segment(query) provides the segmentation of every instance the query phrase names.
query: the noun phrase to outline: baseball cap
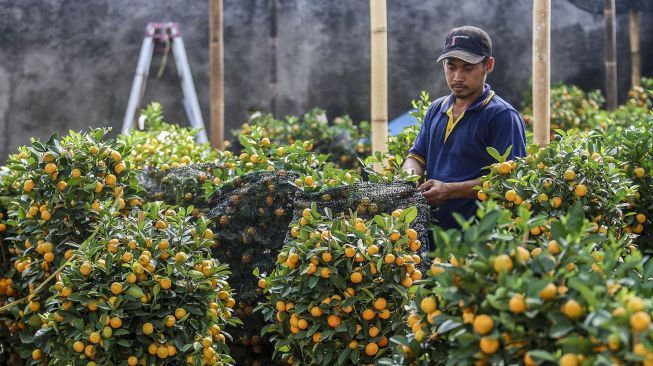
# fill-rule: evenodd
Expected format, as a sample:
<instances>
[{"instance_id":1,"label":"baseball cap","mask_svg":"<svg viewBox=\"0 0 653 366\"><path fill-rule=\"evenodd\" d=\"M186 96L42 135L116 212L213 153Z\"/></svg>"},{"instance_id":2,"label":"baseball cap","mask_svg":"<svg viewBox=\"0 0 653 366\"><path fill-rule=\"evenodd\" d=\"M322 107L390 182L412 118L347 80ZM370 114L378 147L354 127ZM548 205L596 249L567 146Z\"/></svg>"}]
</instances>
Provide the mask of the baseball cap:
<instances>
[{"instance_id":1,"label":"baseball cap","mask_svg":"<svg viewBox=\"0 0 653 366\"><path fill-rule=\"evenodd\" d=\"M444 52L438 57L437 62L451 57L460 59L471 64L476 64L482 61L486 57L492 56L492 43L488 34L480 28L467 25L458 28L454 28L447 33Z\"/></svg>"}]
</instances>

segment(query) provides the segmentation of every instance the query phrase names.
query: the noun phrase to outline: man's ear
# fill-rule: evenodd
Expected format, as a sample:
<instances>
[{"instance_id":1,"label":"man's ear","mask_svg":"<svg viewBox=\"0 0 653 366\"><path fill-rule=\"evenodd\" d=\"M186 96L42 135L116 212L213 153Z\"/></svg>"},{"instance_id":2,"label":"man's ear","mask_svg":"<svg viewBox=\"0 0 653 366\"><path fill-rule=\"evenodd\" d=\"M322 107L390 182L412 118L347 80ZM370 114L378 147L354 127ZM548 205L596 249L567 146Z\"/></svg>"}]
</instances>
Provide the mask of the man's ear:
<instances>
[{"instance_id":1,"label":"man's ear","mask_svg":"<svg viewBox=\"0 0 653 366\"><path fill-rule=\"evenodd\" d=\"M485 67L485 73L488 74L493 71L495 60L494 58L490 56L487 61Z\"/></svg>"}]
</instances>

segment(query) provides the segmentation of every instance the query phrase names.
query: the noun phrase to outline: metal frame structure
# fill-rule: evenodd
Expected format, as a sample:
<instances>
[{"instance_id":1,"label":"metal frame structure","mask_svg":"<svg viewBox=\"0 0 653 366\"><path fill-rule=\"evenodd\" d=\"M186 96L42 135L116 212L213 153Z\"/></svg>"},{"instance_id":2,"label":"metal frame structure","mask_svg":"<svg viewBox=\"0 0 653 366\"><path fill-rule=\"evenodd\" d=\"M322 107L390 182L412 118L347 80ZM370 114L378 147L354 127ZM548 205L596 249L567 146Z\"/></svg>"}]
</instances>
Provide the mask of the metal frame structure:
<instances>
[{"instance_id":1,"label":"metal frame structure","mask_svg":"<svg viewBox=\"0 0 653 366\"><path fill-rule=\"evenodd\" d=\"M171 44L173 55L179 76L184 97L183 104L191 127L201 130L196 136L197 143L207 143L208 139L189 65L180 28L178 23L169 22L165 23L148 23L143 41L126 111L122 129L123 135L134 127L136 114L144 94L146 82L156 44L165 43Z\"/></svg>"}]
</instances>

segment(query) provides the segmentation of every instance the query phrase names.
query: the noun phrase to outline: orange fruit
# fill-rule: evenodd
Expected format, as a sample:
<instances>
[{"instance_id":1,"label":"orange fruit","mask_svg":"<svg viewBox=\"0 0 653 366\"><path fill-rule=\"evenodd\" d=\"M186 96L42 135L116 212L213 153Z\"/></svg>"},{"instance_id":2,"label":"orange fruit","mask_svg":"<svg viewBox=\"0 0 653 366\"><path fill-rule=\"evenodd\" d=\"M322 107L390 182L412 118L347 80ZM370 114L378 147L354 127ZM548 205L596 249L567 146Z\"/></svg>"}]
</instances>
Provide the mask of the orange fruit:
<instances>
[{"instance_id":1,"label":"orange fruit","mask_svg":"<svg viewBox=\"0 0 653 366\"><path fill-rule=\"evenodd\" d=\"M31 192L33 189L35 185L33 181L34 180L28 179L23 184L23 190L26 192Z\"/></svg>"},{"instance_id":2,"label":"orange fruit","mask_svg":"<svg viewBox=\"0 0 653 366\"><path fill-rule=\"evenodd\" d=\"M651 318L649 314L643 311L639 311L630 316L630 324L631 328L635 331L643 331L649 328L651 322Z\"/></svg>"},{"instance_id":3,"label":"orange fruit","mask_svg":"<svg viewBox=\"0 0 653 366\"><path fill-rule=\"evenodd\" d=\"M386 264L390 264L394 263L395 259L395 256L392 254L388 254L384 257L384 261Z\"/></svg>"},{"instance_id":4,"label":"orange fruit","mask_svg":"<svg viewBox=\"0 0 653 366\"><path fill-rule=\"evenodd\" d=\"M492 354L497 352L499 348L500 344L498 339L486 337L482 337L480 341L479 345L482 352L486 354Z\"/></svg>"},{"instance_id":5,"label":"orange fruit","mask_svg":"<svg viewBox=\"0 0 653 366\"><path fill-rule=\"evenodd\" d=\"M374 308L378 310L382 310L386 308L387 304L387 301L383 298L377 298L374 302Z\"/></svg>"},{"instance_id":6,"label":"orange fruit","mask_svg":"<svg viewBox=\"0 0 653 366\"><path fill-rule=\"evenodd\" d=\"M584 311L582 307L579 303L572 299L571 299L567 301L567 302L563 304L561 308L561 312L571 319L577 319L582 316Z\"/></svg>"},{"instance_id":7,"label":"orange fruit","mask_svg":"<svg viewBox=\"0 0 653 366\"><path fill-rule=\"evenodd\" d=\"M85 347L84 343L80 341L75 341L73 345L73 349L74 351L79 353L83 352Z\"/></svg>"},{"instance_id":8,"label":"orange fruit","mask_svg":"<svg viewBox=\"0 0 653 366\"><path fill-rule=\"evenodd\" d=\"M179 320L183 318L187 313L187 311L183 308L177 308L175 311L175 317Z\"/></svg>"},{"instance_id":9,"label":"orange fruit","mask_svg":"<svg viewBox=\"0 0 653 366\"><path fill-rule=\"evenodd\" d=\"M129 356L127 361L129 366L136 366L138 364L138 360L137 357L133 356Z\"/></svg>"},{"instance_id":10,"label":"orange fruit","mask_svg":"<svg viewBox=\"0 0 653 366\"><path fill-rule=\"evenodd\" d=\"M91 274L92 270L92 266L90 262L86 261L80 265L80 273L84 276L88 276Z\"/></svg>"},{"instance_id":11,"label":"orange fruit","mask_svg":"<svg viewBox=\"0 0 653 366\"><path fill-rule=\"evenodd\" d=\"M380 332L378 328L374 326L373 326L369 328L368 331L369 336L373 338L376 337L379 333Z\"/></svg>"},{"instance_id":12,"label":"orange fruit","mask_svg":"<svg viewBox=\"0 0 653 366\"><path fill-rule=\"evenodd\" d=\"M559 365L562 366L578 366L579 362L578 358L575 354L567 353L562 356L559 361Z\"/></svg>"},{"instance_id":13,"label":"orange fruit","mask_svg":"<svg viewBox=\"0 0 653 366\"><path fill-rule=\"evenodd\" d=\"M370 255L374 255L378 253L379 251L379 250L378 246L374 245L370 245L367 249L368 254Z\"/></svg>"},{"instance_id":14,"label":"orange fruit","mask_svg":"<svg viewBox=\"0 0 653 366\"><path fill-rule=\"evenodd\" d=\"M585 196L587 193L587 188L586 186L582 184L579 184L575 186L574 189L575 194L581 197Z\"/></svg>"},{"instance_id":15,"label":"orange fruit","mask_svg":"<svg viewBox=\"0 0 653 366\"><path fill-rule=\"evenodd\" d=\"M495 258L493 265L494 270L498 273L502 271L510 272L512 270L513 266L512 260L509 256L505 254L500 255Z\"/></svg>"},{"instance_id":16,"label":"orange fruit","mask_svg":"<svg viewBox=\"0 0 653 366\"><path fill-rule=\"evenodd\" d=\"M355 283L359 283L361 282L363 277L361 273L359 272L355 272L351 274L350 278L351 282Z\"/></svg>"},{"instance_id":17,"label":"orange fruit","mask_svg":"<svg viewBox=\"0 0 653 366\"><path fill-rule=\"evenodd\" d=\"M345 248L344 252L346 257L351 258L355 256L356 252L355 248L351 246L347 245Z\"/></svg>"},{"instance_id":18,"label":"orange fruit","mask_svg":"<svg viewBox=\"0 0 653 366\"><path fill-rule=\"evenodd\" d=\"M483 335L487 334L493 329L494 325L493 319L490 316L483 314L474 317L473 327L476 333Z\"/></svg>"},{"instance_id":19,"label":"orange fruit","mask_svg":"<svg viewBox=\"0 0 653 366\"><path fill-rule=\"evenodd\" d=\"M633 172L637 178L642 178L645 174L645 170L643 168L639 167L637 168L635 168Z\"/></svg>"},{"instance_id":20,"label":"orange fruit","mask_svg":"<svg viewBox=\"0 0 653 366\"><path fill-rule=\"evenodd\" d=\"M144 323L142 327L143 332L145 335L149 335L153 333L154 329L153 325L151 323L147 322L148 323Z\"/></svg>"},{"instance_id":21,"label":"orange fruit","mask_svg":"<svg viewBox=\"0 0 653 366\"><path fill-rule=\"evenodd\" d=\"M113 282L111 285L111 290L112 294L117 295L122 293L123 289L123 287L121 283L117 282Z\"/></svg>"},{"instance_id":22,"label":"orange fruit","mask_svg":"<svg viewBox=\"0 0 653 366\"><path fill-rule=\"evenodd\" d=\"M514 313L519 314L520 314L526 311L527 304L526 303L523 295L519 294L514 294L511 298L509 302L509 310Z\"/></svg>"},{"instance_id":23,"label":"orange fruit","mask_svg":"<svg viewBox=\"0 0 653 366\"><path fill-rule=\"evenodd\" d=\"M412 240L416 240L418 236L418 234L415 229L409 228L407 229L406 230L406 235L412 242Z\"/></svg>"},{"instance_id":24,"label":"orange fruit","mask_svg":"<svg viewBox=\"0 0 653 366\"><path fill-rule=\"evenodd\" d=\"M365 346L365 354L369 356L373 356L377 354L378 350L378 345L372 341Z\"/></svg>"},{"instance_id":25,"label":"orange fruit","mask_svg":"<svg viewBox=\"0 0 653 366\"><path fill-rule=\"evenodd\" d=\"M548 283L539 293L539 295L541 299L546 301L554 298L557 292L557 288L556 287L553 283Z\"/></svg>"},{"instance_id":26,"label":"orange fruit","mask_svg":"<svg viewBox=\"0 0 653 366\"><path fill-rule=\"evenodd\" d=\"M504 196L507 201L512 202L517 198L517 194L516 191L511 189L511 190L506 191L505 195Z\"/></svg>"},{"instance_id":27,"label":"orange fruit","mask_svg":"<svg viewBox=\"0 0 653 366\"><path fill-rule=\"evenodd\" d=\"M92 343L96 344L100 342L101 338L100 334L97 332L92 332L89 336L89 341Z\"/></svg>"},{"instance_id":28,"label":"orange fruit","mask_svg":"<svg viewBox=\"0 0 653 366\"><path fill-rule=\"evenodd\" d=\"M323 313L323 312L319 307L315 306L311 308L310 312L313 317L318 317L322 315Z\"/></svg>"},{"instance_id":29,"label":"orange fruit","mask_svg":"<svg viewBox=\"0 0 653 366\"><path fill-rule=\"evenodd\" d=\"M47 163L44 169L46 173L51 175L57 171L57 165L53 163Z\"/></svg>"},{"instance_id":30,"label":"orange fruit","mask_svg":"<svg viewBox=\"0 0 653 366\"><path fill-rule=\"evenodd\" d=\"M111 318L110 322L110 326L115 329L117 329L121 327L122 326L122 322L121 318L120 318L116 316L116 317Z\"/></svg>"},{"instance_id":31,"label":"orange fruit","mask_svg":"<svg viewBox=\"0 0 653 366\"><path fill-rule=\"evenodd\" d=\"M547 245L547 249L552 255L556 255L560 253L561 251L560 245L554 240L550 240Z\"/></svg>"},{"instance_id":32,"label":"orange fruit","mask_svg":"<svg viewBox=\"0 0 653 366\"><path fill-rule=\"evenodd\" d=\"M160 285L162 289L166 289L166 290L171 288L172 283L170 279L166 277L167 278L162 278L160 281Z\"/></svg>"},{"instance_id":33,"label":"orange fruit","mask_svg":"<svg viewBox=\"0 0 653 366\"><path fill-rule=\"evenodd\" d=\"M503 162L499 164L497 169L500 174L508 174L511 172L512 168L511 164L507 162Z\"/></svg>"},{"instance_id":34,"label":"orange fruit","mask_svg":"<svg viewBox=\"0 0 653 366\"><path fill-rule=\"evenodd\" d=\"M336 315L333 314L328 316L327 321L328 325L333 328L337 328L340 325L341 321L340 317Z\"/></svg>"},{"instance_id":35,"label":"orange fruit","mask_svg":"<svg viewBox=\"0 0 653 366\"><path fill-rule=\"evenodd\" d=\"M567 169L564 173L564 177L567 181L571 181L571 180L575 179L576 175L574 171L570 169Z\"/></svg>"},{"instance_id":36,"label":"orange fruit","mask_svg":"<svg viewBox=\"0 0 653 366\"><path fill-rule=\"evenodd\" d=\"M537 366L537 362L536 361L532 359L529 352L526 352L523 359L524 363L525 366Z\"/></svg>"},{"instance_id":37,"label":"orange fruit","mask_svg":"<svg viewBox=\"0 0 653 366\"><path fill-rule=\"evenodd\" d=\"M424 313L429 314L437 310L437 302L435 298L433 297L426 297L421 300L420 304L420 308Z\"/></svg>"},{"instance_id":38,"label":"orange fruit","mask_svg":"<svg viewBox=\"0 0 653 366\"><path fill-rule=\"evenodd\" d=\"M375 316L375 312L371 309L365 309L362 314L364 320L372 320Z\"/></svg>"},{"instance_id":39,"label":"orange fruit","mask_svg":"<svg viewBox=\"0 0 653 366\"><path fill-rule=\"evenodd\" d=\"M117 180L116 176L112 174L108 174L105 178L104 180L106 185L112 187L110 186L114 186L116 184Z\"/></svg>"}]
</instances>

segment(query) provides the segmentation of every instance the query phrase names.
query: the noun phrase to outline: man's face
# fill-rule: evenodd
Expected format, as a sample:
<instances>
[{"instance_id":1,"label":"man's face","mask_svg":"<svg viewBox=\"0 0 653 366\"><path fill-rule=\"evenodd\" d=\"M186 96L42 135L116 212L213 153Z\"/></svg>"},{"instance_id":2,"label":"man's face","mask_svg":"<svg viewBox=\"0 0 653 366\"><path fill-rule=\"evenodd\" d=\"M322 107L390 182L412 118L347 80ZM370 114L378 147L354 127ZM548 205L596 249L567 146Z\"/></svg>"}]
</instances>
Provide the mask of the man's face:
<instances>
[{"instance_id":1,"label":"man's face","mask_svg":"<svg viewBox=\"0 0 653 366\"><path fill-rule=\"evenodd\" d=\"M471 64L456 58L448 58L443 62L445 75L449 87L455 98L460 99L465 99L470 97L483 88L487 74L492 71L494 59L490 57L484 66L483 62L476 64Z\"/></svg>"}]
</instances>

